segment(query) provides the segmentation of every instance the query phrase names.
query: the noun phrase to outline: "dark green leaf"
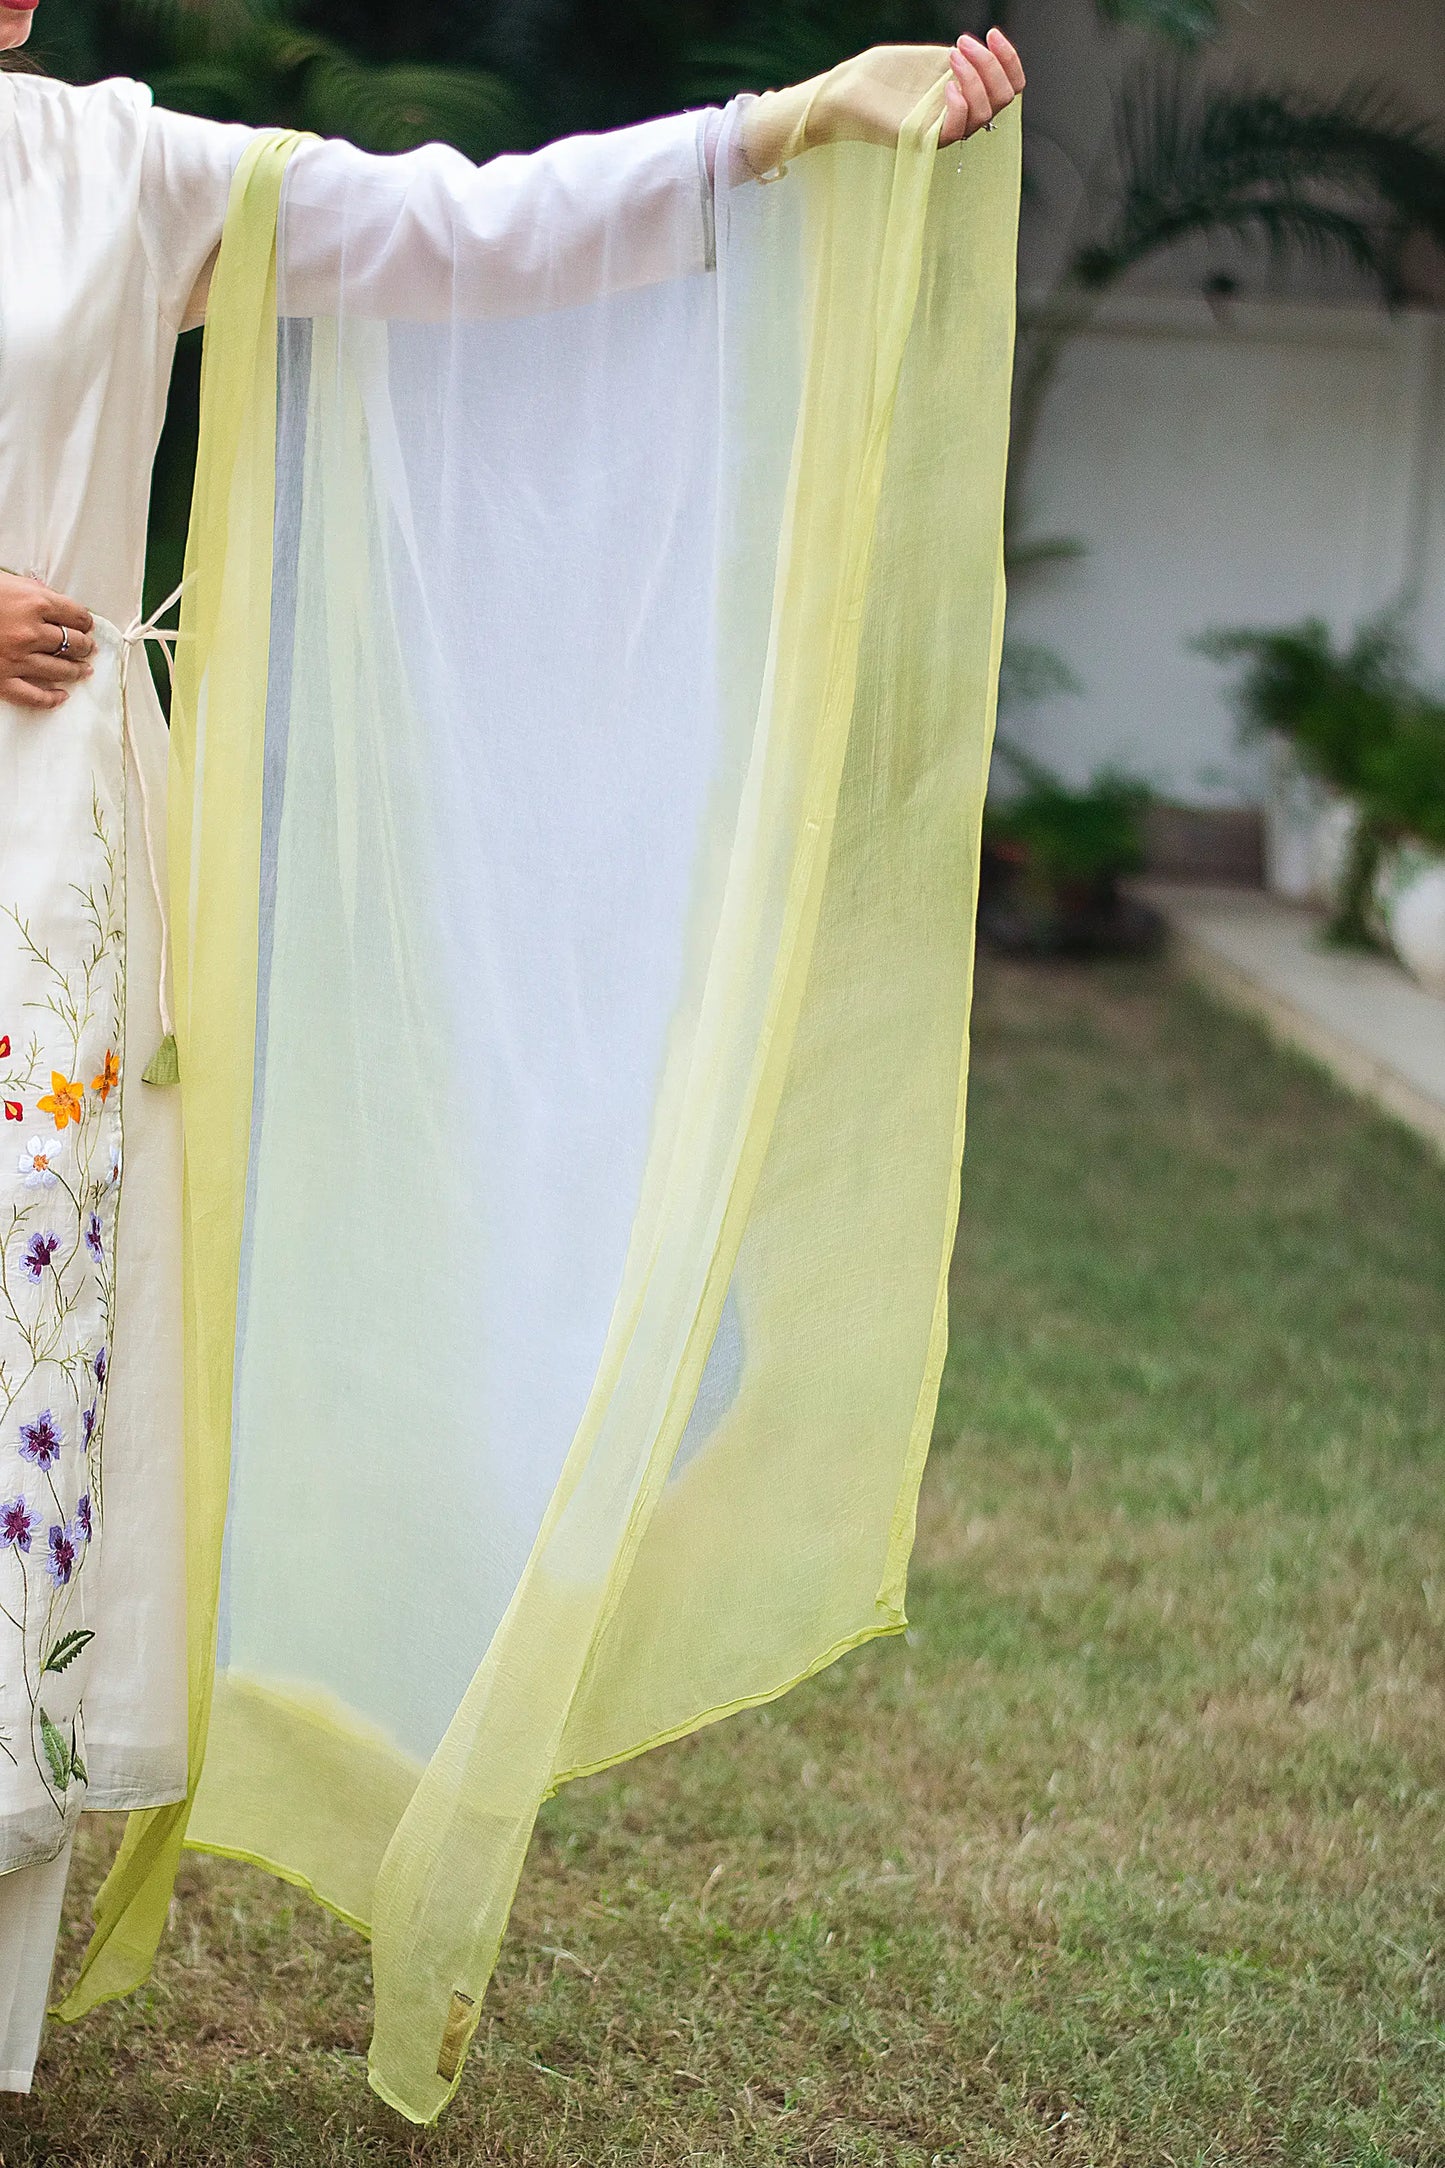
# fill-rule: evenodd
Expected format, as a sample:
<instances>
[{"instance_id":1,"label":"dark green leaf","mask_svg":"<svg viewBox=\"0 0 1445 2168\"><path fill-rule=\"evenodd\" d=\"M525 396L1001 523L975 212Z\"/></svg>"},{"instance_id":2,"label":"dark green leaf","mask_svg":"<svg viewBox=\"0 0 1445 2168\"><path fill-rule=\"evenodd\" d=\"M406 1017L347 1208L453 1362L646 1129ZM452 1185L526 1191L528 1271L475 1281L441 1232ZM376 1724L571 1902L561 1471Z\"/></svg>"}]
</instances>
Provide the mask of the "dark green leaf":
<instances>
[{"instance_id":1,"label":"dark green leaf","mask_svg":"<svg viewBox=\"0 0 1445 2168\"><path fill-rule=\"evenodd\" d=\"M70 1780L71 1766L71 1750L63 1736L42 1708L38 1712L42 1744L55 1786L62 1791L66 1789Z\"/></svg>"},{"instance_id":2,"label":"dark green leaf","mask_svg":"<svg viewBox=\"0 0 1445 2168\"><path fill-rule=\"evenodd\" d=\"M76 1629L64 1635L51 1647L42 1666L42 1674L63 1672L75 1659L94 1636L91 1629Z\"/></svg>"}]
</instances>

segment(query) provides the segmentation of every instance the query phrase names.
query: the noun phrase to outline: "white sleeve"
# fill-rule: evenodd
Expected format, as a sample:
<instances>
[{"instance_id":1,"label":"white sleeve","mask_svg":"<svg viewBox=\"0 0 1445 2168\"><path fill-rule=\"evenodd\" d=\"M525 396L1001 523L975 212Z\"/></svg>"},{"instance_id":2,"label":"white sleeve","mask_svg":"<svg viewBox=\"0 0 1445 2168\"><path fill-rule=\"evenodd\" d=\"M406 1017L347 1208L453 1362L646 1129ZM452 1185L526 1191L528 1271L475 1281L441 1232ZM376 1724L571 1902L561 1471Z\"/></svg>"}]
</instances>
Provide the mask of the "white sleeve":
<instances>
[{"instance_id":1,"label":"white sleeve","mask_svg":"<svg viewBox=\"0 0 1445 2168\"><path fill-rule=\"evenodd\" d=\"M280 309L289 316L347 314L417 320L533 314L706 269L712 261L712 189L707 165L711 115L693 112L607 134L566 139L529 155L505 155L479 167L439 144L396 156L373 156L337 140L306 146L291 161L285 185L280 246Z\"/></svg>"},{"instance_id":2,"label":"white sleeve","mask_svg":"<svg viewBox=\"0 0 1445 2168\"><path fill-rule=\"evenodd\" d=\"M199 283L219 244L234 170L254 132L244 125L221 123L154 107L148 115L140 200L141 236L166 318L177 330L201 319L188 313Z\"/></svg>"}]
</instances>

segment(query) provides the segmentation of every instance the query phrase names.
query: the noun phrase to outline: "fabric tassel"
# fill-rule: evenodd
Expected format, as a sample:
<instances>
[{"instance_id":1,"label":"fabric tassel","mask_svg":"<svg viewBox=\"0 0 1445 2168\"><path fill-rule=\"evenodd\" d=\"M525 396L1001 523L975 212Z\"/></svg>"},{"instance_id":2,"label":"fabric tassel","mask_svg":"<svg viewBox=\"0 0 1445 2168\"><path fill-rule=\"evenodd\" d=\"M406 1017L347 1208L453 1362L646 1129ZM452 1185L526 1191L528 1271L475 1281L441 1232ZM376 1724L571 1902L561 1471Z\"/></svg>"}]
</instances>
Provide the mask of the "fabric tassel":
<instances>
[{"instance_id":1,"label":"fabric tassel","mask_svg":"<svg viewBox=\"0 0 1445 2168\"><path fill-rule=\"evenodd\" d=\"M143 1072L143 1082L155 1086L172 1086L179 1083L180 1075L177 1043L174 1032L168 1032L161 1042L151 1060Z\"/></svg>"}]
</instances>

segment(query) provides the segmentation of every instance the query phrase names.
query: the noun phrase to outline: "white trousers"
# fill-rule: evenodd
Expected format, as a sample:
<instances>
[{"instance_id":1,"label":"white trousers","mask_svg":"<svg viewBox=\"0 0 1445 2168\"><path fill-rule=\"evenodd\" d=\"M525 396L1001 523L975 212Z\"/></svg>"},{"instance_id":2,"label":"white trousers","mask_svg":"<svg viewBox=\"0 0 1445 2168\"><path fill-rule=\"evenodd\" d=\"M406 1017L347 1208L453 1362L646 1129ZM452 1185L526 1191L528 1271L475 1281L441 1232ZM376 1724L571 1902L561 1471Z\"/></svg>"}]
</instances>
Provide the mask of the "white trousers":
<instances>
[{"instance_id":1,"label":"white trousers","mask_svg":"<svg viewBox=\"0 0 1445 2168\"><path fill-rule=\"evenodd\" d=\"M29 2093L46 2011L74 1833L53 1860L0 1875L0 2092Z\"/></svg>"}]
</instances>

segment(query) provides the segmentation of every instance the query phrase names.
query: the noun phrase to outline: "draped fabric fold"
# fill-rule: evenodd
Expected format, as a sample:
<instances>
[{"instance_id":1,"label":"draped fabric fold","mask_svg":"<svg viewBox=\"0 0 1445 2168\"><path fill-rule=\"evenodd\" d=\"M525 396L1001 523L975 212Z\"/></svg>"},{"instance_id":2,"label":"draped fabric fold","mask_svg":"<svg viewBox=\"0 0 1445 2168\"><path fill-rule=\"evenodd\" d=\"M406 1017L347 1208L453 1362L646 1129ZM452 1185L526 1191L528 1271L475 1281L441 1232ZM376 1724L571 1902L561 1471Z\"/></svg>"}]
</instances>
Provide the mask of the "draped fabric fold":
<instances>
[{"instance_id":1,"label":"draped fabric fold","mask_svg":"<svg viewBox=\"0 0 1445 2168\"><path fill-rule=\"evenodd\" d=\"M225 335L207 341L203 366L200 458L186 553L186 582L176 654L168 787L171 922L177 1037L186 1068L183 1251L189 1795L183 1802L135 1813L96 1905L94 1934L81 1973L57 2012L68 2019L137 1987L147 1976L164 1927L191 1804L204 1760L214 1665L221 1538L226 1506L236 1292L250 1120L260 762L264 736L264 645L269 613L275 450L275 222L285 165L303 137L279 131L259 136L238 169L212 304Z\"/></svg>"},{"instance_id":2,"label":"draped fabric fold","mask_svg":"<svg viewBox=\"0 0 1445 2168\"><path fill-rule=\"evenodd\" d=\"M1018 180L1018 120L941 154L942 54L872 71L851 132L848 87L812 88L802 117L742 103L724 118L708 215L711 258L669 265L612 242L547 255L493 307L459 264L453 316L380 314L338 231L336 290L319 296L279 180L293 141L268 142L239 173L210 307L204 426L177 683L170 810L179 1051L186 1124L192 1801L137 1820L102 1899L95 1942L67 2013L134 1984L150 1961L180 1840L268 1865L372 1933L376 2003L371 2082L403 2114L428 2122L455 2089L540 1804L563 1783L781 1691L872 1634L900 1631L913 1518L943 1354L945 1276L957 1206L978 839L1002 621L1001 529Z\"/></svg>"}]
</instances>

